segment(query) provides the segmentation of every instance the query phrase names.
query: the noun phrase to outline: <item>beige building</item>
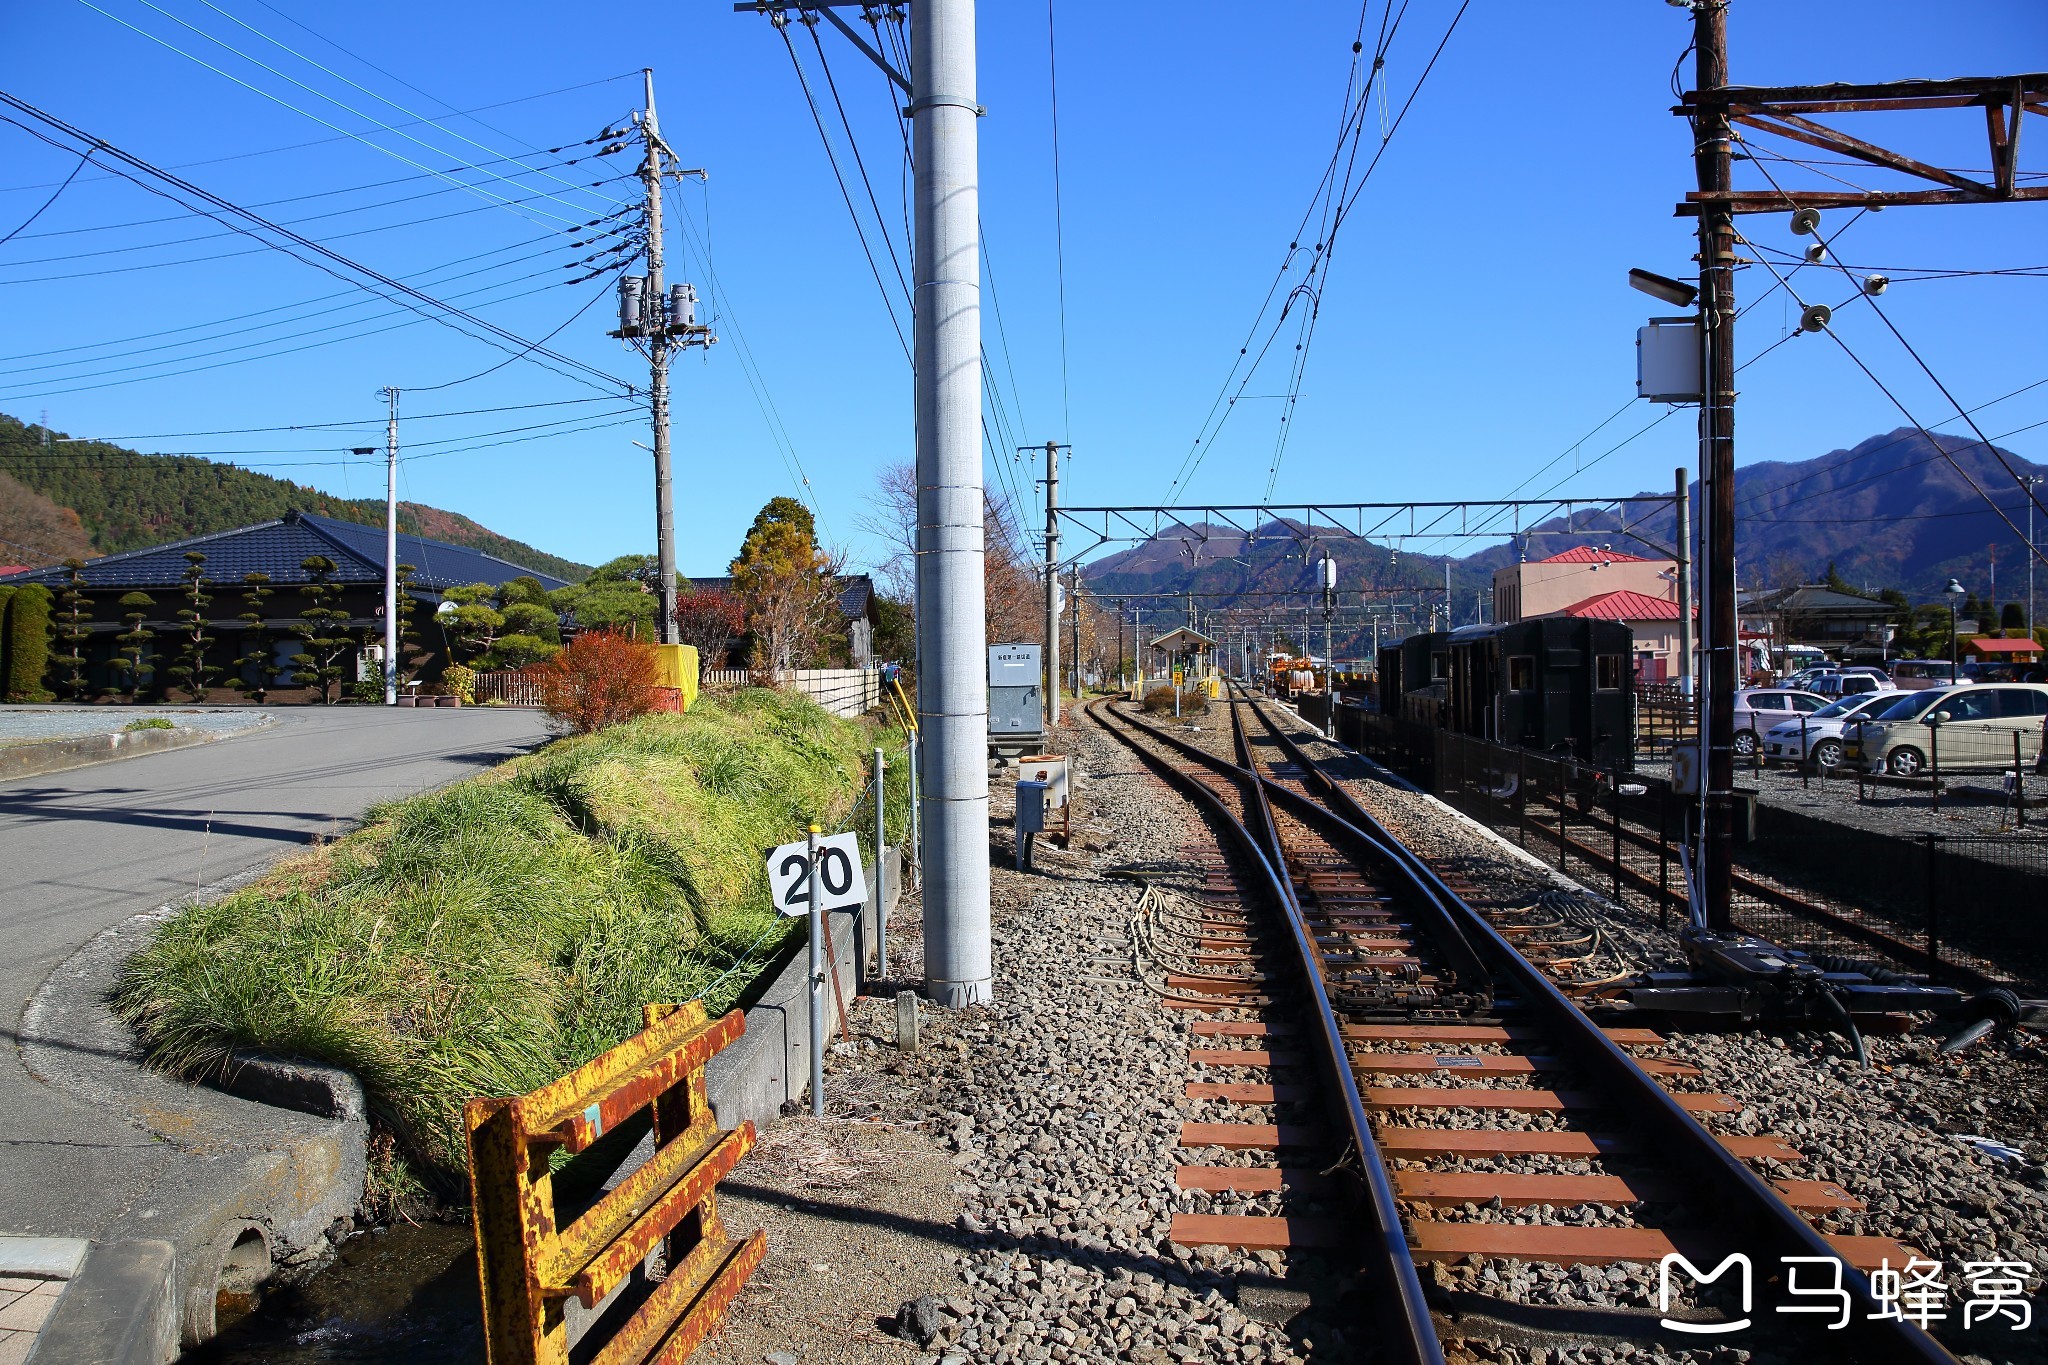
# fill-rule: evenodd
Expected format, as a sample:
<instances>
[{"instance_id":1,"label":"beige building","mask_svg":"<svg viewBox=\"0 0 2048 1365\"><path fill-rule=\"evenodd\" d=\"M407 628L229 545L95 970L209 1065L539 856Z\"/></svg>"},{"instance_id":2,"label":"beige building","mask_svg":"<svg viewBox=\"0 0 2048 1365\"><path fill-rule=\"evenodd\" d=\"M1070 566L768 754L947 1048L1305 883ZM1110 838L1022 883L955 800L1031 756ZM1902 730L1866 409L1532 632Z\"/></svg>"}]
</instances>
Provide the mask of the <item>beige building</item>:
<instances>
[{"instance_id":1,"label":"beige building","mask_svg":"<svg viewBox=\"0 0 2048 1365\"><path fill-rule=\"evenodd\" d=\"M1496 570L1494 577L1495 618L1504 623L1546 616L1571 616L1623 621L1634 631L1636 660L1644 681L1662 681L1678 676L1679 622L1675 561L1647 559L1598 547L1578 547L1539 561L1518 563Z\"/></svg>"}]
</instances>

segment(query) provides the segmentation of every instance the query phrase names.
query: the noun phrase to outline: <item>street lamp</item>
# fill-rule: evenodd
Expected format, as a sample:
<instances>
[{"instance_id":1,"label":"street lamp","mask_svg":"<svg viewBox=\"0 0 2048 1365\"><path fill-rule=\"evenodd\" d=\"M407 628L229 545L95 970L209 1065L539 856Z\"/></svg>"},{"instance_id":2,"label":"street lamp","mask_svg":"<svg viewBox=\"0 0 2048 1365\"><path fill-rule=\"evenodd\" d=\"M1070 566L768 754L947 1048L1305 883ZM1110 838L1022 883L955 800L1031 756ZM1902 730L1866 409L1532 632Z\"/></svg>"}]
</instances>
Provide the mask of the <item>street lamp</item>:
<instances>
[{"instance_id":1,"label":"street lamp","mask_svg":"<svg viewBox=\"0 0 2048 1365\"><path fill-rule=\"evenodd\" d=\"M1959 681L1958 622L1960 606L1967 590L1955 578L1951 578L1943 592L1951 599L1951 646L1952 682Z\"/></svg>"}]
</instances>

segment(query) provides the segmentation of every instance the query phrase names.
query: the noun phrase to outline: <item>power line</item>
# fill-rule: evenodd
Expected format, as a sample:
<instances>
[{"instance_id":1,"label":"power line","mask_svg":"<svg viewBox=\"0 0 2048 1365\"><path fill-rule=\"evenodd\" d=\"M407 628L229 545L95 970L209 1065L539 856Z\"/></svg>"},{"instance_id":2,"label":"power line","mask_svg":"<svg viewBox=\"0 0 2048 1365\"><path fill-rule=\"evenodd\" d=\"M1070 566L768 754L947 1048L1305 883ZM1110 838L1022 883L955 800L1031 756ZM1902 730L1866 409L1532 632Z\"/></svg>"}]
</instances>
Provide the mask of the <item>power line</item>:
<instances>
[{"instance_id":1,"label":"power line","mask_svg":"<svg viewBox=\"0 0 2048 1365\"><path fill-rule=\"evenodd\" d=\"M1063 202L1057 88L1057 63L1053 0L1047 0L1049 94L1054 205L1057 291L1061 354L1063 438L1071 443L1071 425L1066 298L1064 272Z\"/></svg>"},{"instance_id":2,"label":"power line","mask_svg":"<svg viewBox=\"0 0 2048 1365\"><path fill-rule=\"evenodd\" d=\"M182 170L304 150L337 142L356 140L352 133L187 162L170 164L169 169ZM466 116L589 89L626 79L638 79L640 72L629 72L473 107L455 112L456 116ZM24 192L49 188L56 182L42 182L28 185L0 186L0 193ZM116 179L113 174L88 177L88 182Z\"/></svg>"},{"instance_id":3,"label":"power line","mask_svg":"<svg viewBox=\"0 0 2048 1365\"><path fill-rule=\"evenodd\" d=\"M405 296L394 300L476 340L505 349L523 348L630 392L630 387L604 371L567 356L531 345L518 335L390 277L175 176L5 92L0 92L0 101L79 142L85 143L188 196L244 219L323 259L314 261L287 246L265 243L334 277L374 294L379 291L343 271L352 272ZM180 202L173 193L123 170L122 174L139 186L174 202ZM228 221L205 207L193 210L228 225ZM465 322L487 333L481 337L459 325ZM61 143L31 128L32 133L55 146ZM254 229L239 228L257 241L265 241Z\"/></svg>"},{"instance_id":4,"label":"power line","mask_svg":"<svg viewBox=\"0 0 2048 1365\"><path fill-rule=\"evenodd\" d=\"M64 439L73 441L107 443L130 440L163 440L202 436L248 434L368 427L381 428L384 424L384 418L368 418L361 420L322 421L274 426L231 429L218 429L148 434L125 434L89 437L68 437ZM408 423L426 420L527 410L575 404L616 401L603 395L434 413L407 413L404 418Z\"/></svg>"},{"instance_id":5,"label":"power line","mask_svg":"<svg viewBox=\"0 0 2048 1365\"><path fill-rule=\"evenodd\" d=\"M300 107L240 77L99 6L92 0L77 0L81 4L178 55L318 124L332 129L380 153L428 174L442 174L434 169ZM393 125L385 123L258 60L154 4L152 0L138 1L257 67L312 93L382 131L391 132L444 157L448 152ZM505 207L510 205L476 186L462 185L466 191ZM563 223L573 221L543 208L536 213Z\"/></svg>"},{"instance_id":6,"label":"power line","mask_svg":"<svg viewBox=\"0 0 2048 1365\"><path fill-rule=\"evenodd\" d=\"M13 240L36 221L58 200L91 158L91 153L88 151L81 154L70 174L30 216L4 237L0 237L0 245Z\"/></svg>"}]
</instances>

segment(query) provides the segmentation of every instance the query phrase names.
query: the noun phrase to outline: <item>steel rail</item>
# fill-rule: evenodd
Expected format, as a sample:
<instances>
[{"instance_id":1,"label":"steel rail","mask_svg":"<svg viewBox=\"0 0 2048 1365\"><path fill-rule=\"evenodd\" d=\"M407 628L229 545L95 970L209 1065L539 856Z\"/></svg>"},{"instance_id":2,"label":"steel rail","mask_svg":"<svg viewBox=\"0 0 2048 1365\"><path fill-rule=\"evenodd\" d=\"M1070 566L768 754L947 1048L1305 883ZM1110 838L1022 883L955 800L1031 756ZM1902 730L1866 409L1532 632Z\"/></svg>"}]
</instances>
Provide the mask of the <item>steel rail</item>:
<instances>
[{"instance_id":1,"label":"steel rail","mask_svg":"<svg viewBox=\"0 0 2048 1365\"><path fill-rule=\"evenodd\" d=\"M1551 1027L1583 1068L1627 1100L1632 1118L1664 1141L1663 1149L1678 1169L1694 1173L1713 1197L1701 1202L1755 1242L1737 1249L1766 1255L1833 1259L1841 1264L1843 1286L1854 1300L1850 1324L1821 1338L1838 1348L1852 1348L1859 1362L1915 1362L1919 1365L1955 1365L1955 1358L1928 1334L1904 1320L1878 1317L1881 1307L1865 1276L1832 1249L1807 1220L1785 1204L1741 1159L1732 1154L1559 989L1547 974L1526 958L1480 914L1455 894L1423 859L1403 844L1252 700L1251 711L1311 784L1351 822L1373 832L1460 909L1473 941L1501 975L1516 984L1525 1005Z\"/></svg>"},{"instance_id":2,"label":"steel rail","mask_svg":"<svg viewBox=\"0 0 2048 1365\"><path fill-rule=\"evenodd\" d=\"M1291 881L1217 792L1133 739L1124 727L1134 728L1242 783L1249 792L1263 791L1255 775L1128 716L1108 721L1108 698L1087 707L1094 720L1167 780L1212 812L1260 873L1287 923L1295 950L1310 984L1322 1049L1352 1144L1371 1215L1369 1232L1363 1235L1366 1277L1378 1283L1397 1307L1406 1330L1402 1339L1383 1342L1388 1358L1406 1365L1445 1365L1445 1358L1408 1243L1388 1169L1377 1148L1312 940L1307 931ZM1264 819L1270 828L1270 809Z\"/></svg>"}]
</instances>

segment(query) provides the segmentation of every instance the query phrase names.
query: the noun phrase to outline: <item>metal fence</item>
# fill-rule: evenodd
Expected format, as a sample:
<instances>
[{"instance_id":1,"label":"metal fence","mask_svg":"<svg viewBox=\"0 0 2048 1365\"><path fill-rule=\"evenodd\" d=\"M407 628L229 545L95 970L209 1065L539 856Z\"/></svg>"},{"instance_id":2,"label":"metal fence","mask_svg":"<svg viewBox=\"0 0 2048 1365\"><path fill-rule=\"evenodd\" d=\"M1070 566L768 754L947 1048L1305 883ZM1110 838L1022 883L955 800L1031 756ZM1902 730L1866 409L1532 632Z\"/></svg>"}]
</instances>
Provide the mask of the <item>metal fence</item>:
<instances>
[{"instance_id":1,"label":"metal fence","mask_svg":"<svg viewBox=\"0 0 2048 1365\"><path fill-rule=\"evenodd\" d=\"M1737 868L1731 915L1737 927L1789 945L1869 960L1966 988L1994 982L2030 986L2048 984L2048 836L2029 831L1984 835L1878 833L1757 801L1745 792L1737 805ZM1620 774L1347 706L1335 717L1338 737L1588 887L1673 924L1686 913L1680 846L1696 803L1659 778Z\"/></svg>"}]
</instances>

